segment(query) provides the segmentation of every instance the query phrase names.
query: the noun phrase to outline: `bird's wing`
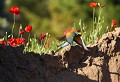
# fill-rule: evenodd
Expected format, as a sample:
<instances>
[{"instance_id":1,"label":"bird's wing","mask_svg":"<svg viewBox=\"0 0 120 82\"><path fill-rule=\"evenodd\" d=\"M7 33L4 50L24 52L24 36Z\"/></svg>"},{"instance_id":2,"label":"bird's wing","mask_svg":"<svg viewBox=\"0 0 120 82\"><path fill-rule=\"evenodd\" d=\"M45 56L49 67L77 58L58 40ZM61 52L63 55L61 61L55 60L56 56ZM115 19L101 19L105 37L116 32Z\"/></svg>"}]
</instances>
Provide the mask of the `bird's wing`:
<instances>
[{"instance_id":1,"label":"bird's wing","mask_svg":"<svg viewBox=\"0 0 120 82\"><path fill-rule=\"evenodd\" d=\"M77 35L74 37L74 41L78 44L82 46L82 41L80 37L81 37L81 35Z\"/></svg>"},{"instance_id":2,"label":"bird's wing","mask_svg":"<svg viewBox=\"0 0 120 82\"><path fill-rule=\"evenodd\" d=\"M55 37L60 41L66 41L66 35L65 35L61 37Z\"/></svg>"},{"instance_id":3,"label":"bird's wing","mask_svg":"<svg viewBox=\"0 0 120 82\"><path fill-rule=\"evenodd\" d=\"M89 51L87 47L86 47L84 42L81 36L82 35L78 35L74 37L74 41L78 44L82 46L85 50Z\"/></svg>"}]
</instances>

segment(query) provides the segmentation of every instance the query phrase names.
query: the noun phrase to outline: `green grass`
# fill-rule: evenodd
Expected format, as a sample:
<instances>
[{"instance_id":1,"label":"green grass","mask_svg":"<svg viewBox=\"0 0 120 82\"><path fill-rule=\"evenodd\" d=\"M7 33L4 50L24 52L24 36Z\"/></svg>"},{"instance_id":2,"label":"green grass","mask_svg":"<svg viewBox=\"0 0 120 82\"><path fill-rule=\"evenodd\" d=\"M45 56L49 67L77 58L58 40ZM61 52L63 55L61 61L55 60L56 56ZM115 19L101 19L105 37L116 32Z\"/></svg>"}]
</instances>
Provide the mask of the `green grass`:
<instances>
[{"instance_id":1,"label":"green grass","mask_svg":"<svg viewBox=\"0 0 120 82\"><path fill-rule=\"evenodd\" d=\"M35 38L31 38L30 41L31 42L29 42L25 45L24 52L24 53L27 52L32 52L41 54L45 53L49 53L49 52L57 50L58 43L59 44L61 43L56 39L55 38L51 40L54 40L49 42L50 35L47 35L44 41L43 41L39 39L35 36L33 37Z\"/></svg>"},{"instance_id":2,"label":"green grass","mask_svg":"<svg viewBox=\"0 0 120 82\"><path fill-rule=\"evenodd\" d=\"M88 30L88 29L86 28L90 26L85 25L85 23L82 23L81 19L79 22L79 28L77 29L80 29L83 34L82 33L82 38L83 38L86 44L94 43L97 42L98 38L101 38L104 33L108 32L108 31L104 25L103 27L104 23L104 16L101 15L102 11L102 9L103 8L99 7L99 13L97 18L94 14L95 14L95 7L93 10L93 24L92 22L93 27L91 27L92 28Z\"/></svg>"}]
</instances>

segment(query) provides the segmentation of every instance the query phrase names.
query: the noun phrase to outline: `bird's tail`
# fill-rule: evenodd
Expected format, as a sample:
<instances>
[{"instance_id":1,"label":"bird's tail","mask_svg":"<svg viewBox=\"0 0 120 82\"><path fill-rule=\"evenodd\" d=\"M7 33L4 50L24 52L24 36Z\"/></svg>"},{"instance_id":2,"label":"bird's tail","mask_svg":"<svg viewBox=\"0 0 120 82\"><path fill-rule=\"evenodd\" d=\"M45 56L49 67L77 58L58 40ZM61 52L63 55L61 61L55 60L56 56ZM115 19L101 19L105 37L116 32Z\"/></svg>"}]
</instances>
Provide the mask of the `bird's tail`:
<instances>
[{"instance_id":1,"label":"bird's tail","mask_svg":"<svg viewBox=\"0 0 120 82\"><path fill-rule=\"evenodd\" d=\"M67 42L65 42L59 45L57 51L56 49L55 53L62 49L63 48L69 45L69 43Z\"/></svg>"},{"instance_id":2,"label":"bird's tail","mask_svg":"<svg viewBox=\"0 0 120 82\"><path fill-rule=\"evenodd\" d=\"M61 50L62 48L63 47L59 48L55 51L55 53Z\"/></svg>"}]
</instances>

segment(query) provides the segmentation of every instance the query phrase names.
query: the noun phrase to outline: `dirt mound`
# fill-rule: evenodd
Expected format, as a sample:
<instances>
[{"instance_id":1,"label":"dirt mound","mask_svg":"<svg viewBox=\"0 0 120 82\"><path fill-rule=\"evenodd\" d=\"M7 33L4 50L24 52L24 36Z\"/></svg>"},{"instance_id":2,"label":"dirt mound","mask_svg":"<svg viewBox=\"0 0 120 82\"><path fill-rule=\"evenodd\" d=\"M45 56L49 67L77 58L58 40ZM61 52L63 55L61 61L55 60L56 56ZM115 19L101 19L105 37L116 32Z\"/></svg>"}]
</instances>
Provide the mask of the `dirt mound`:
<instances>
[{"instance_id":1,"label":"dirt mound","mask_svg":"<svg viewBox=\"0 0 120 82\"><path fill-rule=\"evenodd\" d=\"M62 49L60 53L57 53L51 52L51 54L47 54L41 55L33 53L27 53L23 54L23 46L22 46L15 48L11 47L7 47L0 45L0 82L120 82L120 28L116 28L115 31L104 34L100 41L92 45L88 45L88 47L90 51L84 51L83 48L79 47L78 45L70 47L71 46L68 46L63 49Z\"/></svg>"}]
</instances>

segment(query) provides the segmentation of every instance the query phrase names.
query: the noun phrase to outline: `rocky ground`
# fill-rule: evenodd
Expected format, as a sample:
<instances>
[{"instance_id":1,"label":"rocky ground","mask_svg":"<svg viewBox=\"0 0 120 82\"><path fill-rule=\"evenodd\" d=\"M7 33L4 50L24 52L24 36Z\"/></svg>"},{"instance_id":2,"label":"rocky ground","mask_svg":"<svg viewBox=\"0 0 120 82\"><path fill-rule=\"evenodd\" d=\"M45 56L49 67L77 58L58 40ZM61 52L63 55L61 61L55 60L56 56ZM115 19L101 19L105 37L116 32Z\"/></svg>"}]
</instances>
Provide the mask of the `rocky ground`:
<instances>
[{"instance_id":1,"label":"rocky ground","mask_svg":"<svg viewBox=\"0 0 120 82\"><path fill-rule=\"evenodd\" d=\"M89 51L84 51L83 48L79 47L78 45L70 47L71 46L68 46L63 49L58 53L50 52L52 53L41 55L37 54L30 52L32 53L27 53L23 54L23 46L17 47L18 48L7 47L0 45L0 82L120 82L120 28L116 28L115 31L104 34L100 41L92 45L88 45Z\"/></svg>"}]
</instances>

